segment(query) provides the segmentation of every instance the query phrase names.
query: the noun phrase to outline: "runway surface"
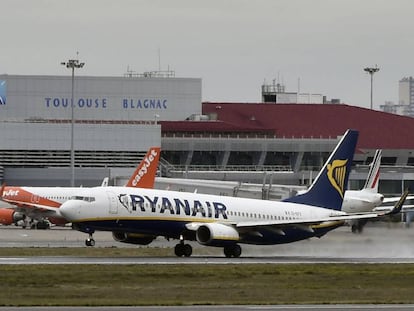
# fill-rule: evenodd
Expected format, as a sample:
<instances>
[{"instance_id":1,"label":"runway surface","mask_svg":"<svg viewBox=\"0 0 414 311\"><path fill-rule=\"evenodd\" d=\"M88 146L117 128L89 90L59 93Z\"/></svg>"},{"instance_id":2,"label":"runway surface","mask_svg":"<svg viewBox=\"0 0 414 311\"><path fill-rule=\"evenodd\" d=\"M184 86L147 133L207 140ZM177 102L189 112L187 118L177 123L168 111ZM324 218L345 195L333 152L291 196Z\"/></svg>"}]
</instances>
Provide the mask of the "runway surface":
<instances>
[{"instance_id":1,"label":"runway surface","mask_svg":"<svg viewBox=\"0 0 414 311\"><path fill-rule=\"evenodd\" d=\"M173 255L173 248L176 242L159 239L153 242L152 247L164 247L171 250L170 256L162 257L88 257L66 256L31 257L1 257L1 248L8 247L44 247L53 248L60 247L83 248L85 239L88 235L66 228L53 228L49 230L38 230L22 229L14 227L0 227L0 265L9 264L53 264L157 264L282 264L301 263L299 264L325 263L414 263L414 228L406 228L399 224L389 224L378 223L368 225L363 234L352 234L349 227L343 227L329 233L320 239L316 238L284 245L264 246L242 245L243 251L242 257L237 259L226 259L222 253L222 249L202 246L192 242L194 249L194 256L187 258L178 258ZM256 306L252 305L244 306L183 306L119 307L0 307L0 311L6 310L65 311L81 310L85 311L98 310L111 311L117 310L132 311L196 310L211 311L262 310L307 310L311 311L322 310L330 311L381 310L405 311L414 309L414 305L396 305L270 305ZM110 232L99 232L94 235L96 242L96 247L110 247L129 248L137 246L120 243L113 240Z\"/></svg>"},{"instance_id":2,"label":"runway surface","mask_svg":"<svg viewBox=\"0 0 414 311\"><path fill-rule=\"evenodd\" d=\"M342 227L329 233L320 239L316 238L284 245L262 246L242 245L243 250L242 257L235 259L225 258L221 248L207 247L192 243L194 249L192 258L178 258L173 255L173 248L177 241L169 242L162 238L153 242L150 247L162 247L171 249L171 256L165 257L127 257L105 258L83 257L19 257L15 258L7 257L1 257L1 247L72 247L76 248L83 247L86 234L66 228L55 227L49 230L39 230L23 229L12 226L6 226L0 227L0 264L178 264L227 264L231 263L244 264L260 264L275 263L279 264L298 263L414 263L414 228L406 228L401 224L391 224L378 223L367 225L362 234L352 234L349 227ZM96 243L96 247L123 247L134 248L139 246L117 242L113 240L110 232L97 232L94 236Z\"/></svg>"}]
</instances>

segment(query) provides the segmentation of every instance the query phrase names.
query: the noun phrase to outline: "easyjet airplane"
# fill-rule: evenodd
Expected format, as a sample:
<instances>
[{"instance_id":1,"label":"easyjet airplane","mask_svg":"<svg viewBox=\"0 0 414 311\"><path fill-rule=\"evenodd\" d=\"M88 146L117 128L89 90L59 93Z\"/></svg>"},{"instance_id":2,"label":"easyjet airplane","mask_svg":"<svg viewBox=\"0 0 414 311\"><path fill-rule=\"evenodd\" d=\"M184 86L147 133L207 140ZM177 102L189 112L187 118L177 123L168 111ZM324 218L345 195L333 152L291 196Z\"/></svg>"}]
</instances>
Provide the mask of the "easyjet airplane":
<instances>
[{"instance_id":1,"label":"easyjet airplane","mask_svg":"<svg viewBox=\"0 0 414 311\"><path fill-rule=\"evenodd\" d=\"M122 242L146 245L159 236L181 240L175 247L175 255L180 256L192 256L192 247L184 240L195 240L202 245L224 247L225 257L239 257L242 251L239 243L267 245L288 243L313 237L319 237L353 219L374 218L398 212L407 194L407 192L390 212L374 212L363 214L349 214L341 211L344 196L359 132L348 129L311 186L305 193L280 201L272 201L161 190L118 187L99 187L87 189L80 189L72 199L65 202L60 208L60 213L73 224L73 228L89 234L92 241L92 234L97 230L112 231L115 238Z\"/></svg>"},{"instance_id":2,"label":"easyjet airplane","mask_svg":"<svg viewBox=\"0 0 414 311\"><path fill-rule=\"evenodd\" d=\"M1 200L13 205L15 207L9 208L0 208L0 224L4 224L8 225L28 217L32 219L43 219L47 217L52 223L62 225L68 222L56 211L61 205L61 204L78 192L79 188L73 187L29 187L3 186L1 190ZM128 181L125 187L153 188L160 155L160 147L151 147Z\"/></svg>"}]
</instances>

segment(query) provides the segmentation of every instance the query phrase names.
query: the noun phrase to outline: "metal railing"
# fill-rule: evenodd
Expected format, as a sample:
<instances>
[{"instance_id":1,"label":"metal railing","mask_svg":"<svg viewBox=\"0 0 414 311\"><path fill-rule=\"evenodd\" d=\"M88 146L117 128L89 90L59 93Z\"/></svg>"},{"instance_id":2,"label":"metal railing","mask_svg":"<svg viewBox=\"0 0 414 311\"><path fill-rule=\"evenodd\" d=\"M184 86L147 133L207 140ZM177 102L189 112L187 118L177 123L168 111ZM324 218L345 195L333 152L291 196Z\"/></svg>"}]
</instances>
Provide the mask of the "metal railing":
<instances>
[{"instance_id":1,"label":"metal railing","mask_svg":"<svg viewBox=\"0 0 414 311\"><path fill-rule=\"evenodd\" d=\"M291 166L279 165L228 165L224 166L218 165L173 165L172 170L179 171L247 171L245 172L252 171L250 172L264 171L291 172L292 170Z\"/></svg>"}]
</instances>

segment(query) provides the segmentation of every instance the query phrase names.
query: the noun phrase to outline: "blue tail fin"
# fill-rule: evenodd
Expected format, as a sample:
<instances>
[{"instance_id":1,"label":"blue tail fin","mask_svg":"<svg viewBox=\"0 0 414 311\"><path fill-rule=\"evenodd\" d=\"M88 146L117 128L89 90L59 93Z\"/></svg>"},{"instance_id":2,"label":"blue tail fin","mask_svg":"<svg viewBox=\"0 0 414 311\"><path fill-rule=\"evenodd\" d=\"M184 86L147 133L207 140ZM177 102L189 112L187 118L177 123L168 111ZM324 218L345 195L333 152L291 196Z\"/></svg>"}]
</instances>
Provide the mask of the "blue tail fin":
<instances>
[{"instance_id":1,"label":"blue tail fin","mask_svg":"<svg viewBox=\"0 0 414 311\"><path fill-rule=\"evenodd\" d=\"M344 135L310 187L305 193L289 198L283 201L311 205L337 210L341 210L343 201L343 197L347 187L348 179L352 164L358 137L358 131L352 130L348 130Z\"/></svg>"}]
</instances>

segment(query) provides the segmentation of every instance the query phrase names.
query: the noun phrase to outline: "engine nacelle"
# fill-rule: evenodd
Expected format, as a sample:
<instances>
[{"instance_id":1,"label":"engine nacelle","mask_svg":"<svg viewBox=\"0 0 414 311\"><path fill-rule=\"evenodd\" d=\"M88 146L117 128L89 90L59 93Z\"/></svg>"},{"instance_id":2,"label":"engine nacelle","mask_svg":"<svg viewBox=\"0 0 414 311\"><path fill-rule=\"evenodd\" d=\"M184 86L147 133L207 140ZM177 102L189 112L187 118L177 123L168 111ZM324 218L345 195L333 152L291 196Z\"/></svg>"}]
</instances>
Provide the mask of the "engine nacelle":
<instances>
[{"instance_id":1,"label":"engine nacelle","mask_svg":"<svg viewBox=\"0 0 414 311\"><path fill-rule=\"evenodd\" d=\"M112 233L114 240L119 242L131 244L146 245L150 244L156 237L156 236L141 234L136 233L116 232L112 232Z\"/></svg>"},{"instance_id":2,"label":"engine nacelle","mask_svg":"<svg viewBox=\"0 0 414 311\"><path fill-rule=\"evenodd\" d=\"M229 243L229 242L234 243L240 240L240 236L237 230L230 226L217 223L206 224L202 225L197 229L196 234L196 239L199 243L203 245L214 246L222 246Z\"/></svg>"},{"instance_id":3,"label":"engine nacelle","mask_svg":"<svg viewBox=\"0 0 414 311\"><path fill-rule=\"evenodd\" d=\"M0 224L6 225L10 225L19 221L25 219L25 215L21 213L16 212L12 209L4 208L0 208Z\"/></svg>"}]
</instances>

